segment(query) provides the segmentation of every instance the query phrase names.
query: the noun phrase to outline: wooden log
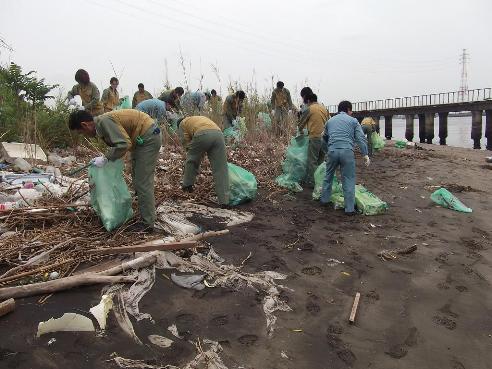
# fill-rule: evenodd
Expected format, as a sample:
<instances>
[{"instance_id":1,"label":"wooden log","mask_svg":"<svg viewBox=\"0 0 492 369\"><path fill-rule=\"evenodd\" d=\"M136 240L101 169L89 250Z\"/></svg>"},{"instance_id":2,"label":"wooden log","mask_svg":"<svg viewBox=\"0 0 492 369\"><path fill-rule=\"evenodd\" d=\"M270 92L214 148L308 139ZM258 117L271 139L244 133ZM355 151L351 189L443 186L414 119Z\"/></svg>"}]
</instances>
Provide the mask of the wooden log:
<instances>
[{"instance_id":1,"label":"wooden log","mask_svg":"<svg viewBox=\"0 0 492 369\"><path fill-rule=\"evenodd\" d=\"M11 312L15 309L15 300L12 298L9 299L5 301L1 302L0 303L0 316L6 315L7 314Z\"/></svg>"},{"instance_id":2,"label":"wooden log","mask_svg":"<svg viewBox=\"0 0 492 369\"><path fill-rule=\"evenodd\" d=\"M351 312L350 314L349 321L352 324L354 324L356 316L358 306L360 298L360 294L361 293L357 292L355 297Z\"/></svg>"},{"instance_id":3,"label":"wooden log","mask_svg":"<svg viewBox=\"0 0 492 369\"><path fill-rule=\"evenodd\" d=\"M116 247L89 250L87 253L91 255L96 255L119 254L140 252L155 251L168 251L173 250L186 249L196 247L196 241L171 242L167 242L163 240L156 240L132 246Z\"/></svg>"},{"instance_id":4,"label":"wooden log","mask_svg":"<svg viewBox=\"0 0 492 369\"><path fill-rule=\"evenodd\" d=\"M135 281L134 277L124 276L107 276L99 274L84 274L50 281L20 286L0 288L0 300L12 298L18 298L51 293L85 285L98 284L129 283Z\"/></svg>"},{"instance_id":5,"label":"wooden log","mask_svg":"<svg viewBox=\"0 0 492 369\"><path fill-rule=\"evenodd\" d=\"M35 269L10 276L0 279L0 284L1 284L15 280L28 276L41 272L42 270L49 269L53 269L65 264L70 263L74 261L74 259L67 259L56 263L40 267Z\"/></svg>"}]
</instances>

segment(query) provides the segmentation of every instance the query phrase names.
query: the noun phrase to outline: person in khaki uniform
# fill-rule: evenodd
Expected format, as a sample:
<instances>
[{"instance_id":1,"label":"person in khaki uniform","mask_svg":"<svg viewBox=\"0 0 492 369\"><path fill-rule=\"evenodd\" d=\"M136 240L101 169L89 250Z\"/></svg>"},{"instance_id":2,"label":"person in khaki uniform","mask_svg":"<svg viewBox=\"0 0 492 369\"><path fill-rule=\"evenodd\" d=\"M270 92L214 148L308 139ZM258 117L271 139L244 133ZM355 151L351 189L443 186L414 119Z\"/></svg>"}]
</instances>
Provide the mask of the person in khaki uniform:
<instances>
[{"instance_id":1,"label":"person in khaki uniform","mask_svg":"<svg viewBox=\"0 0 492 369\"><path fill-rule=\"evenodd\" d=\"M102 96L101 100L103 104L104 112L108 112L113 110L118 106L119 102L119 94L117 90L119 83L118 79L116 77L112 77L110 80L110 87L104 90Z\"/></svg>"},{"instance_id":2,"label":"person in khaki uniform","mask_svg":"<svg viewBox=\"0 0 492 369\"><path fill-rule=\"evenodd\" d=\"M220 119L222 103L222 98L218 95L217 94L217 90L213 89L210 92L210 98L208 104L209 104L209 108L211 112L211 118L215 123L220 124Z\"/></svg>"},{"instance_id":3,"label":"person in khaki uniform","mask_svg":"<svg viewBox=\"0 0 492 369\"><path fill-rule=\"evenodd\" d=\"M173 110L173 111L177 112L181 111L181 107L180 100L184 93L184 89L181 87L176 87L175 89L163 91L159 97L159 100L164 101L169 110Z\"/></svg>"},{"instance_id":4,"label":"person in khaki uniform","mask_svg":"<svg viewBox=\"0 0 492 369\"><path fill-rule=\"evenodd\" d=\"M232 122L241 112L243 103L247 95L241 89L234 94L227 96L224 102L222 111L223 119L223 130L233 126Z\"/></svg>"},{"instance_id":5,"label":"person in khaki uniform","mask_svg":"<svg viewBox=\"0 0 492 369\"><path fill-rule=\"evenodd\" d=\"M213 121L206 117L202 116L192 116L181 119L178 123L178 133L183 145L187 151L182 187L183 191L192 192L196 177L198 173L202 158L206 153L211 164L216 194L221 205L227 206L229 202L229 182L226 151L224 137L222 131Z\"/></svg>"},{"instance_id":6,"label":"person in khaki uniform","mask_svg":"<svg viewBox=\"0 0 492 369\"><path fill-rule=\"evenodd\" d=\"M364 133L366 134L367 138L368 153L369 157L372 157L373 152L372 141L371 137L373 132L376 132L376 124L375 120L371 117L366 117L361 121L361 125Z\"/></svg>"},{"instance_id":7,"label":"person in khaki uniform","mask_svg":"<svg viewBox=\"0 0 492 369\"><path fill-rule=\"evenodd\" d=\"M138 91L135 92L133 97L132 104L132 108L134 108L141 102L150 99L154 98L153 97L149 92L144 89L144 84L139 82L138 87Z\"/></svg>"},{"instance_id":8,"label":"person in khaki uniform","mask_svg":"<svg viewBox=\"0 0 492 369\"><path fill-rule=\"evenodd\" d=\"M127 152L131 152L132 172L132 181L137 197L142 222L135 224L131 229L135 231L152 232L156 218L154 188L154 175L162 139L160 130L151 117L144 113L133 109L122 109L103 114L94 118L89 112L82 110L74 112L69 117L69 128L89 137L100 137L110 148L104 156L94 158L91 162L98 167L103 167L108 160L113 161L124 157Z\"/></svg>"},{"instance_id":9,"label":"person in khaki uniform","mask_svg":"<svg viewBox=\"0 0 492 369\"><path fill-rule=\"evenodd\" d=\"M277 87L273 90L271 98L271 105L274 112L274 119L273 123L274 131L277 135L278 134L282 133L282 129L286 127L286 123L288 115L289 109L296 110L292 102L290 93L288 89L284 87L284 83L281 81L277 81Z\"/></svg>"},{"instance_id":10,"label":"person in khaki uniform","mask_svg":"<svg viewBox=\"0 0 492 369\"><path fill-rule=\"evenodd\" d=\"M73 86L72 90L68 92L67 99L71 100L71 104L75 105L75 102L73 100L74 96L80 95L84 109L94 116L100 115L104 112L102 104L100 100L100 94L99 90L95 84L91 82L88 72L83 69L78 69L75 75L75 79L78 83L77 85Z\"/></svg>"},{"instance_id":11,"label":"person in khaki uniform","mask_svg":"<svg viewBox=\"0 0 492 369\"><path fill-rule=\"evenodd\" d=\"M325 155L325 151L322 139L326 121L330 118L330 116L326 108L317 102L317 95L312 93L304 97L304 102L307 106L301 116L298 128L301 133L305 127L307 128L309 137L307 166L306 175L304 181L305 185L309 187L314 187L314 173L318 166L323 162Z\"/></svg>"}]
</instances>

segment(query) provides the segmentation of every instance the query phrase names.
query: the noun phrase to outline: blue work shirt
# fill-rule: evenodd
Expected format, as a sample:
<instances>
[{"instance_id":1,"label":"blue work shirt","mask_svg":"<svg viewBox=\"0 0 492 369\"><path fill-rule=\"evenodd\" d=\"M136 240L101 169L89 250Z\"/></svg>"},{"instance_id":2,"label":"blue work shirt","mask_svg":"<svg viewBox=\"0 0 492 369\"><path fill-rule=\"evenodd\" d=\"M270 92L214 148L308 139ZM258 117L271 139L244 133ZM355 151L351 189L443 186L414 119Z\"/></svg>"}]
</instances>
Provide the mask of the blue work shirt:
<instances>
[{"instance_id":1,"label":"blue work shirt","mask_svg":"<svg viewBox=\"0 0 492 369\"><path fill-rule=\"evenodd\" d=\"M158 121L163 121L166 117L166 104L165 102L155 98L151 99L145 100L136 105L135 109L145 113L152 117L154 119Z\"/></svg>"},{"instance_id":2,"label":"blue work shirt","mask_svg":"<svg viewBox=\"0 0 492 369\"><path fill-rule=\"evenodd\" d=\"M325 143L327 143L327 151L334 149L349 149L353 150L356 143L359 147L363 156L368 155L367 140L357 119L353 118L345 112L341 112L329 119L326 124L323 136Z\"/></svg>"}]
</instances>

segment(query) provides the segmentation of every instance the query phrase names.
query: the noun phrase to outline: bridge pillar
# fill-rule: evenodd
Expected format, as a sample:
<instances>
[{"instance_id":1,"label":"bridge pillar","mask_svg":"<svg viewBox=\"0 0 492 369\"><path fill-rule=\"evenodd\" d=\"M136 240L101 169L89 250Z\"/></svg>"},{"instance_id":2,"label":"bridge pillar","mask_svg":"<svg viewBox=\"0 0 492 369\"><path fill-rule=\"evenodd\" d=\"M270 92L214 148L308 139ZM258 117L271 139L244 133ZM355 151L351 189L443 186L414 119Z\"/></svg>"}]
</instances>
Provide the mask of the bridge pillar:
<instances>
[{"instance_id":1,"label":"bridge pillar","mask_svg":"<svg viewBox=\"0 0 492 369\"><path fill-rule=\"evenodd\" d=\"M486 120L485 137L487 138L487 142L486 149L488 150L492 150L492 110L486 110Z\"/></svg>"},{"instance_id":2,"label":"bridge pillar","mask_svg":"<svg viewBox=\"0 0 492 369\"><path fill-rule=\"evenodd\" d=\"M432 141L434 137L434 119L435 113L426 113L425 116L425 133L426 141L428 144L432 144Z\"/></svg>"},{"instance_id":3,"label":"bridge pillar","mask_svg":"<svg viewBox=\"0 0 492 369\"><path fill-rule=\"evenodd\" d=\"M418 114L419 124L419 135L420 143L425 143L426 136L425 123L425 114Z\"/></svg>"},{"instance_id":4,"label":"bridge pillar","mask_svg":"<svg viewBox=\"0 0 492 369\"><path fill-rule=\"evenodd\" d=\"M384 116L385 120L385 136L388 140L392 138L392 115L386 115L388 116Z\"/></svg>"},{"instance_id":5,"label":"bridge pillar","mask_svg":"<svg viewBox=\"0 0 492 369\"><path fill-rule=\"evenodd\" d=\"M404 117L406 117L406 124L405 137L407 140L408 141L412 142L414 137L414 115L412 114L408 114Z\"/></svg>"},{"instance_id":6,"label":"bridge pillar","mask_svg":"<svg viewBox=\"0 0 492 369\"><path fill-rule=\"evenodd\" d=\"M439 113L439 131L440 145L446 145L446 141L448 134L448 112L441 112L443 113Z\"/></svg>"},{"instance_id":7,"label":"bridge pillar","mask_svg":"<svg viewBox=\"0 0 492 369\"><path fill-rule=\"evenodd\" d=\"M474 149L480 149L481 145L480 141L482 137L482 110L475 110L473 111L472 112L472 123L471 138L474 142Z\"/></svg>"}]
</instances>

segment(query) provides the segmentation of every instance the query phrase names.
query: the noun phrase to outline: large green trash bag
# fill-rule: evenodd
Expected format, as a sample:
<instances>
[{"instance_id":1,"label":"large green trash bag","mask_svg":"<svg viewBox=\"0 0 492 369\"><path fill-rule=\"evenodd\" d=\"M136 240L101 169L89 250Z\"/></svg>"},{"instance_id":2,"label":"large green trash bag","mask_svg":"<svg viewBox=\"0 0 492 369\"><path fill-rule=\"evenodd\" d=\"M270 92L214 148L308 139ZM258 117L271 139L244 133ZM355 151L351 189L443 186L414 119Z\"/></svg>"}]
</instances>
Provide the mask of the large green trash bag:
<instances>
[{"instance_id":1,"label":"large green trash bag","mask_svg":"<svg viewBox=\"0 0 492 369\"><path fill-rule=\"evenodd\" d=\"M376 196L361 185L356 185L355 196L355 200L357 208L361 212L365 215L376 215L384 213L388 208L387 203L383 201Z\"/></svg>"},{"instance_id":2,"label":"large green trash bag","mask_svg":"<svg viewBox=\"0 0 492 369\"><path fill-rule=\"evenodd\" d=\"M406 142L402 140L399 140L395 142L395 147L401 149L405 149L407 146Z\"/></svg>"},{"instance_id":3,"label":"large green trash bag","mask_svg":"<svg viewBox=\"0 0 492 369\"><path fill-rule=\"evenodd\" d=\"M450 192L444 188L440 188L432 193L430 197L432 201L443 207L451 209L457 211L467 213L471 213L472 209L463 204L463 203Z\"/></svg>"},{"instance_id":4,"label":"large green trash bag","mask_svg":"<svg viewBox=\"0 0 492 369\"><path fill-rule=\"evenodd\" d=\"M295 192L300 192L303 190L299 183L304 179L307 168L308 144L309 139L307 135L300 135L292 139L286 151L286 157L282 164L283 174L277 177L275 181L280 186Z\"/></svg>"},{"instance_id":5,"label":"large green trash bag","mask_svg":"<svg viewBox=\"0 0 492 369\"><path fill-rule=\"evenodd\" d=\"M371 135L371 141L373 149L377 151L381 150L385 145L384 139L376 132L373 132Z\"/></svg>"},{"instance_id":6,"label":"large green trash bag","mask_svg":"<svg viewBox=\"0 0 492 369\"><path fill-rule=\"evenodd\" d=\"M319 200L321 196L323 184L324 180L326 176L326 162L319 165L314 174L315 184L314 189L312 195L313 200ZM334 175L332 185L332 192L330 200L335 206L335 208L343 208L344 206L343 190L336 176Z\"/></svg>"},{"instance_id":7,"label":"large green trash bag","mask_svg":"<svg viewBox=\"0 0 492 369\"><path fill-rule=\"evenodd\" d=\"M132 107L130 99L128 95L127 95L120 99L119 105L118 105L115 110L126 109L131 109Z\"/></svg>"},{"instance_id":8,"label":"large green trash bag","mask_svg":"<svg viewBox=\"0 0 492 369\"><path fill-rule=\"evenodd\" d=\"M91 198L91 204L101 220L105 229L109 231L113 230L123 224L133 216L131 195L123 178L123 160L117 160L115 161L110 161L101 168L91 165L88 170L89 176L89 182L91 186L90 196Z\"/></svg>"},{"instance_id":9,"label":"large green trash bag","mask_svg":"<svg viewBox=\"0 0 492 369\"><path fill-rule=\"evenodd\" d=\"M228 164L229 186L230 194L229 205L235 206L255 199L257 194L257 181L255 176L250 172L239 166L229 163Z\"/></svg>"}]
</instances>

